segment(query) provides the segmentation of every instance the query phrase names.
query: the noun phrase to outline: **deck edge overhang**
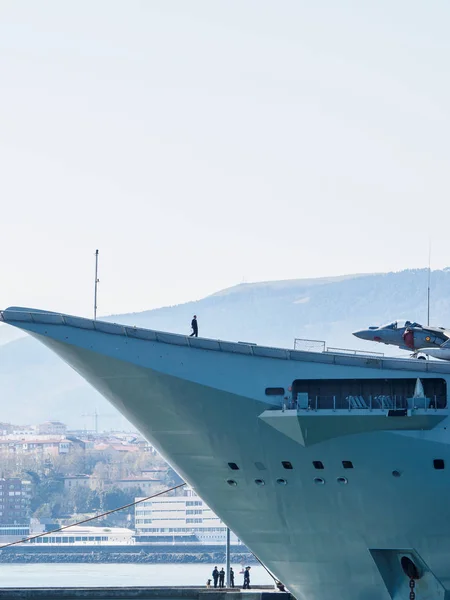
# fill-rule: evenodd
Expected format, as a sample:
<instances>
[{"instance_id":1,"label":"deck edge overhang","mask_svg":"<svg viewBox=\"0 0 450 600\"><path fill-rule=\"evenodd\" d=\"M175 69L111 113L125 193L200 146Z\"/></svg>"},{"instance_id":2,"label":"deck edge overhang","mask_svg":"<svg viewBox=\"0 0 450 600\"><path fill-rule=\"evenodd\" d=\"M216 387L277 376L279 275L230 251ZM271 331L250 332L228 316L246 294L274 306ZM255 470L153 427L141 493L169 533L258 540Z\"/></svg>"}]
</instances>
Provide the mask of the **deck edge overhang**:
<instances>
[{"instance_id":1,"label":"deck edge overhang","mask_svg":"<svg viewBox=\"0 0 450 600\"><path fill-rule=\"evenodd\" d=\"M408 358L382 358L326 352L312 352L213 339L200 337L196 338L176 333L165 332L63 314L55 312L17 307L11 307L0 311L0 319L6 323L30 333L45 333L45 326L63 326L105 333L111 335L116 335L166 344L186 347L199 350L208 350L252 356L256 357L344 366L349 366L385 370L395 370L412 371L424 373L437 373L450 374L450 364L434 361L421 361Z\"/></svg>"},{"instance_id":2,"label":"deck edge overhang","mask_svg":"<svg viewBox=\"0 0 450 600\"><path fill-rule=\"evenodd\" d=\"M407 416L388 416L389 410L385 413L377 413L360 410L351 411L343 410L332 411L324 410L308 412L302 412L294 410L267 410L260 414L259 418L273 428L305 447L310 446L331 439L348 435L383 432L431 430L448 417L447 411L439 410L431 412L423 410L409 411Z\"/></svg>"}]
</instances>

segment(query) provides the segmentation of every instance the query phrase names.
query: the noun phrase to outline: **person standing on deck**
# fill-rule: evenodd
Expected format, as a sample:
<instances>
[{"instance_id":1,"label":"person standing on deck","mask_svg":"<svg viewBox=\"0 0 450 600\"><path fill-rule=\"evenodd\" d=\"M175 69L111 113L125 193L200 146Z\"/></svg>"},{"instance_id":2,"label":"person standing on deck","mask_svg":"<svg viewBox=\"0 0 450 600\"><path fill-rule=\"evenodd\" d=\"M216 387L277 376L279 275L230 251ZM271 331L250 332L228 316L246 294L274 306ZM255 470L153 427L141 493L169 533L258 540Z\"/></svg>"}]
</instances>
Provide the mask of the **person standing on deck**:
<instances>
[{"instance_id":1,"label":"person standing on deck","mask_svg":"<svg viewBox=\"0 0 450 600\"><path fill-rule=\"evenodd\" d=\"M229 574L230 580L230 587L234 588L234 571L232 567L230 569L230 576Z\"/></svg>"},{"instance_id":2,"label":"person standing on deck","mask_svg":"<svg viewBox=\"0 0 450 600\"><path fill-rule=\"evenodd\" d=\"M224 587L224 584L225 572L223 568L224 567L222 567L219 573L219 587L222 588Z\"/></svg>"},{"instance_id":3,"label":"person standing on deck","mask_svg":"<svg viewBox=\"0 0 450 600\"><path fill-rule=\"evenodd\" d=\"M243 589L250 589L250 567L246 567L244 573L244 580Z\"/></svg>"},{"instance_id":4,"label":"person standing on deck","mask_svg":"<svg viewBox=\"0 0 450 600\"><path fill-rule=\"evenodd\" d=\"M213 571L212 574L213 579L214 583L214 588L217 588L217 585L219 576L219 572L217 568L217 566L215 566Z\"/></svg>"},{"instance_id":5,"label":"person standing on deck","mask_svg":"<svg viewBox=\"0 0 450 600\"><path fill-rule=\"evenodd\" d=\"M193 337L198 337L198 328L197 317L195 314L191 322L192 334L191 332L190 337L195 336Z\"/></svg>"}]
</instances>

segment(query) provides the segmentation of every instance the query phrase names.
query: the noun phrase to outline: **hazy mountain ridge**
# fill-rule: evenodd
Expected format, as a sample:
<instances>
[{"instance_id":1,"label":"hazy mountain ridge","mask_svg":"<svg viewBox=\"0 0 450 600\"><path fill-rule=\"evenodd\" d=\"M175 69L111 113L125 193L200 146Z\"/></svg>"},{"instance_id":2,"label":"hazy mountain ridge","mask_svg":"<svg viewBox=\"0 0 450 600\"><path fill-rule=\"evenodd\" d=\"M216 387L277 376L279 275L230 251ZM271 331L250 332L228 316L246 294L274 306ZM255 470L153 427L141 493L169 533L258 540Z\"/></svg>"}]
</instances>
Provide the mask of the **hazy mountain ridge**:
<instances>
[{"instance_id":1,"label":"hazy mountain ridge","mask_svg":"<svg viewBox=\"0 0 450 600\"><path fill-rule=\"evenodd\" d=\"M105 320L185 334L190 333L190 321L194 313L198 315L200 336L252 342L260 344L292 347L294 338L299 337L327 340L328 346L381 351L391 354L400 352L356 339L351 331L405 317L426 324L427 269L418 269L393 273L343 276L336 278L326 278L237 285L195 302L138 313L109 316ZM28 336L0 346L0 420L21 423L34 422L54 418L62 419L72 427L81 427L91 422L82 413L92 413L95 406L100 414L112 415L117 414L117 418L100 419L100 426L109 428L122 425L125 421L98 393L93 390L72 370L46 348ZM431 324L450 326L450 269L432 272L431 288Z\"/></svg>"}]
</instances>

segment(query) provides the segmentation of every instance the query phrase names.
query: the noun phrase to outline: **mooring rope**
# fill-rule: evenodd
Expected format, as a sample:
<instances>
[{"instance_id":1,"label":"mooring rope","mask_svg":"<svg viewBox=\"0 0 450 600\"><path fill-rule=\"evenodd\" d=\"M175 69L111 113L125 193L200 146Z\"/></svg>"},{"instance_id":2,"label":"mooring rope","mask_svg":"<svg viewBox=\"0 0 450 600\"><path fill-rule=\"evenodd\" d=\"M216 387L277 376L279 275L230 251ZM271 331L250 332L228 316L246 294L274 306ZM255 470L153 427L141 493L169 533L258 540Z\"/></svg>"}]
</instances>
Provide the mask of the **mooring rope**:
<instances>
[{"instance_id":1,"label":"mooring rope","mask_svg":"<svg viewBox=\"0 0 450 600\"><path fill-rule=\"evenodd\" d=\"M186 485L186 482L175 486L149 496L119 507L80 521L72 524L63 526L57 529L34 535L24 539L8 543L0 546L0 550L8 547L27 542L35 539L53 534L70 528L79 525L86 523L133 506L156 497L163 495L171 491L173 491Z\"/></svg>"},{"instance_id":2,"label":"mooring rope","mask_svg":"<svg viewBox=\"0 0 450 600\"><path fill-rule=\"evenodd\" d=\"M279 583L279 580L275 578L275 577L268 569L258 557L250 550L250 551L253 556L266 571L274 581L276 584Z\"/></svg>"}]
</instances>

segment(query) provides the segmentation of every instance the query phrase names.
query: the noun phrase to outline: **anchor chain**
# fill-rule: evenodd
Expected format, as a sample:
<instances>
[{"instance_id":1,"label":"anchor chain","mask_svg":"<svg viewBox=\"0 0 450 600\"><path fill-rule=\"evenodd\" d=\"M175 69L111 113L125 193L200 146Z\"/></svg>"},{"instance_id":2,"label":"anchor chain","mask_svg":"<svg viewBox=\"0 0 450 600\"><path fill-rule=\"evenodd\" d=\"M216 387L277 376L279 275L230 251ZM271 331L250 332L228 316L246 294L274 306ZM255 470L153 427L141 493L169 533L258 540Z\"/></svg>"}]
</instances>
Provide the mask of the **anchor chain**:
<instances>
[{"instance_id":1,"label":"anchor chain","mask_svg":"<svg viewBox=\"0 0 450 600\"><path fill-rule=\"evenodd\" d=\"M411 578L409 584L410 589L409 600L414 600L416 599L415 588L416 583L414 578Z\"/></svg>"}]
</instances>

